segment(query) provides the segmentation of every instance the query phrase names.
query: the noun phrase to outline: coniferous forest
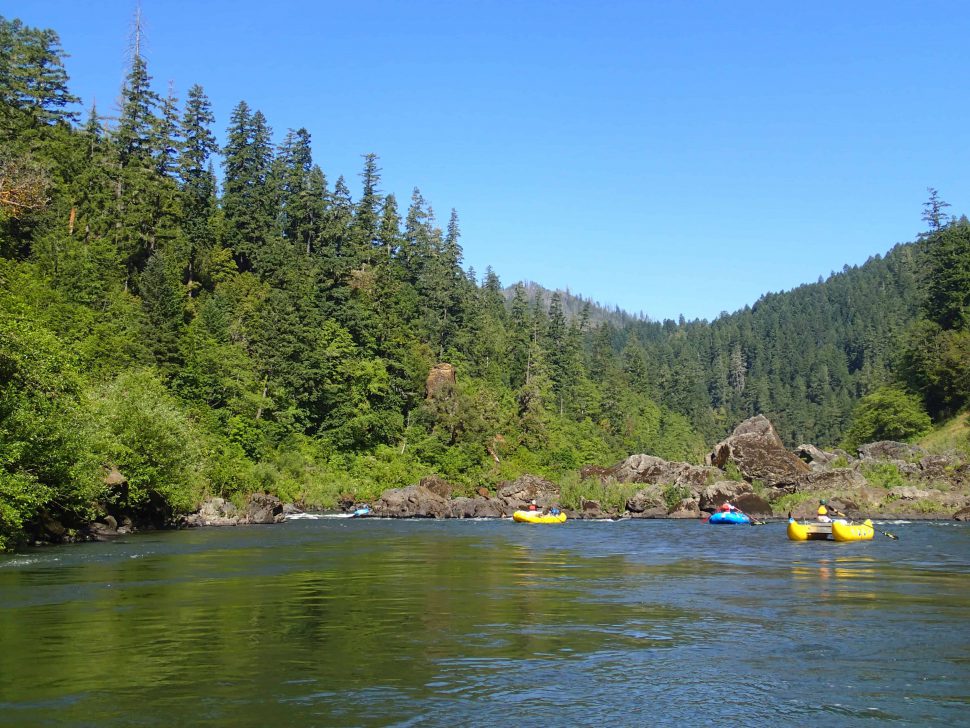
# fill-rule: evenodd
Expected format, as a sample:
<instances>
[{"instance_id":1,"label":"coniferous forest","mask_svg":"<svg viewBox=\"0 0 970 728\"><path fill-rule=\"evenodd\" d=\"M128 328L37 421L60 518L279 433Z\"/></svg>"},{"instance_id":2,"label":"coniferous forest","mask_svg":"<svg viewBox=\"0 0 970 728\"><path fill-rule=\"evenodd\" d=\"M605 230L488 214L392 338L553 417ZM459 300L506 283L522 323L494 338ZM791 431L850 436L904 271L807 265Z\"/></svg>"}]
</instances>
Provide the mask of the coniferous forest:
<instances>
[{"instance_id":1,"label":"coniferous forest","mask_svg":"<svg viewBox=\"0 0 970 728\"><path fill-rule=\"evenodd\" d=\"M123 85L120 114L108 124L94 107L79 115L57 33L0 17L0 548L13 546L48 519L74 528L102 511L162 524L212 494L235 499L260 490L315 507L364 499L435 473L470 491L528 472L562 481L587 464L607 465L640 451L672 460L699 461L712 443L754 413L768 414L787 444L853 445L874 439L915 437L966 407L970 396L970 222L951 215L934 189L923 209L926 231L918 240L789 292L767 294L749 307L711 321L658 321L612 313L558 292L504 286L496 272L464 269L458 212L439 218L417 188L407 201L382 192L379 156L364 152L356 179L327 176L306 129L274 130L270 119L241 100L225 123L225 146L216 144L216 121L204 89L195 85L181 99L156 91L145 58L135 53ZM455 381L429 388L428 373L440 362L454 366ZM121 486L104 476L115 469L125 476Z\"/></svg>"}]
</instances>

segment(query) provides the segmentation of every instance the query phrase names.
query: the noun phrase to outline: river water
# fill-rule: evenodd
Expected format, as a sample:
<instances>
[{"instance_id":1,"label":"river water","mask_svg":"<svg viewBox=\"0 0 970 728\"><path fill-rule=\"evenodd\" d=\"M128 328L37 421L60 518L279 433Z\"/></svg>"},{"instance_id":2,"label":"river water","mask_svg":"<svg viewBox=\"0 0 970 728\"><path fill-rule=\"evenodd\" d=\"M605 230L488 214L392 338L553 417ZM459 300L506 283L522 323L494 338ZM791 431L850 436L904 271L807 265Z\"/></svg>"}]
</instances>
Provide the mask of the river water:
<instances>
[{"instance_id":1,"label":"river water","mask_svg":"<svg viewBox=\"0 0 970 728\"><path fill-rule=\"evenodd\" d=\"M715 526L683 521L568 522L558 526L533 526L506 521L417 521L322 518L278 525L139 534L118 542L43 548L0 557L0 725L145 726L540 726L745 725L970 725L970 525L945 522L876 524L900 536L859 543L789 542L782 522L759 526Z\"/></svg>"}]
</instances>

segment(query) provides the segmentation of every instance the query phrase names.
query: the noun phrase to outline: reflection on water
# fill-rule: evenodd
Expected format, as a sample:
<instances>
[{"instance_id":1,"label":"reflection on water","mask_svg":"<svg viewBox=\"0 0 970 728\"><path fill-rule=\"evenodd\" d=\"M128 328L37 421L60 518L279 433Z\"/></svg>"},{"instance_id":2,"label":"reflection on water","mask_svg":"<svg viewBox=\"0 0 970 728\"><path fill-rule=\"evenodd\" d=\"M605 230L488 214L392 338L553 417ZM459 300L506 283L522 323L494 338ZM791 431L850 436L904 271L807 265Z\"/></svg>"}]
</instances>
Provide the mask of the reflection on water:
<instances>
[{"instance_id":1,"label":"reflection on water","mask_svg":"<svg viewBox=\"0 0 970 728\"><path fill-rule=\"evenodd\" d=\"M833 726L873 721L961 722L970 699L970 529L923 523L898 527L903 541L789 543L782 524L741 530L675 522L570 523L550 529L502 521L452 522L310 519L274 526L139 535L125 542L45 549L0 559L0 724L197 725L575 725L673 723L774 724L780 718Z\"/></svg>"}]
</instances>

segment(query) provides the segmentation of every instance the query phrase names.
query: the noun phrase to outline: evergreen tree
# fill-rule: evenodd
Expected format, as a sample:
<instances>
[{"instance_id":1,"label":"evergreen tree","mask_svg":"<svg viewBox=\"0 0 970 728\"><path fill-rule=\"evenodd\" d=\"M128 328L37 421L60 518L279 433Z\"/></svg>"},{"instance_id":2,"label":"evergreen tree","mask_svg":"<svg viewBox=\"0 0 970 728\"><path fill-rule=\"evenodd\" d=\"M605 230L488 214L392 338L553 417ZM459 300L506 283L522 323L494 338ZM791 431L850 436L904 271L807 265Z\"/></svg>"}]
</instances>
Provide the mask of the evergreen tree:
<instances>
[{"instance_id":1,"label":"evergreen tree","mask_svg":"<svg viewBox=\"0 0 970 728\"><path fill-rule=\"evenodd\" d=\"M178 172L183 199L182 230L188 245L186 279L191 291L203 261L213 247L212 220L215 213L216 180L211 168L211 158L219 149L210 127L215 121L209 100L201 86L196 84L189 89L184 113L181 121L180 132L183 141L178 161Z\"/></svg>"},{"instance_id":2,"label":"evergreen tree","mask_svg":"<svg viewBox=\"0 0 970 728\"><path fill-rule=\"evenodd\" d=\"M15 132L23 133L26 127L76 122L77 114L67 108L80 100L68 90L68 76L63 61L65 57L58 34L52 30L27 27L18 19L10 21L0 15L0 138L11 139Z\"/></svg>"},{"instance_id":3,"label":"evergreen tree","mask_svg":"<svg viewBox=\"0 0 970 728\"><path fill-rule=\"evenodd\" d=\"M227 134L227 143L223 153L224 175L222 205L225 228L225 243L234 253L241 270L255 269L265 272L277 262L270 248L276 227L275 220L274 198L270 177L273 151L270 139L271 132L262 113L258 111L252 112L246 102L242 101L233 109Z\"/></svg>"}]
</instances>

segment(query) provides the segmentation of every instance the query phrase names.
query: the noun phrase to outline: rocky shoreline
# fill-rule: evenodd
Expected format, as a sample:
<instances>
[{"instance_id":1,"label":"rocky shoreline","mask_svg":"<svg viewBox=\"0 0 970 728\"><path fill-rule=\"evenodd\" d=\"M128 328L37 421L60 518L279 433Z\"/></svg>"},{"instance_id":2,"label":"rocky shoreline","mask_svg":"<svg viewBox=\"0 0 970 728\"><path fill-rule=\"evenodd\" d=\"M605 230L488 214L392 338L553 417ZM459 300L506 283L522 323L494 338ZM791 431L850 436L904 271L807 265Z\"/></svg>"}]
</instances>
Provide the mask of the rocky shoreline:
<instances>
[{"instance_id":1,"label":"rocky shoreline","mask_svg":"<svg viewBox=\"0 0 970 728\"><path fill-rule=\"evenodd\" d=\"M364 504L350 500L340 505L346 514L368 504L371 516L389 518L507 518L534 500L540 508L558 506L572 519L700 519L729 501L750 516L764 520L787 518L789 513L800 519L813 517L820 498L852 518L970 520L970 464L965 456L931 454L911 444L887 441L866 444L854 455L841 451L827 452L809 444L787 451L767 417L759 415L740 424L728 438L714 446L703 465L667 461L648 454L635 454L610 467L585 467L580 473L586 495L574 504L564 504L560 485L531 474L498 484L494 490L480 488L474 497L452 495L459 489L438 476L430 476L411 486L385 490L376 501ZM222 498L208 498L197 511L168 525L178 528L279 523L302 510L270 494L253 493L243 509ZM43 524L47 542L110 540L147 527L108 515L71 534L57 522ZM629 492L620 506L608 504L607 490L624 485Z\"/></svg>"},{"instance_id":2,"label":"rocky shoreline","mask_svg":"<svg viewBox=\"0 0 970 728\"><path fill-rule=\"evenodd\" d=\"M789 512L797 518L812 518L820 498L852 518L958 519L970 521L970 463L956 455L932 455L915 446L896 442L876 442L861 447L857 457L841 451L827 452L812 445L802 445L793 452L787 451L768 419L760 415L741 423L729 437L715 446L702 465L668 461L645 454L633 455L609 468L586 467L580 474L584 480L597 482L604 492L613 484L637 485L620 508L605 505L604 498L582 498L576 507L564 506L560 485L530 474L498 485L493 492L483 488L473 497L452 495L458 489L435 475L423 479L419 484L386 490L370 507L372 516L388 518L506 518L535 500L539 508L559 506L573 519L640 518L696 519L713 512L727 500L758 519L787 518ZM224 501L208 501L187 525L221 525L271 521L239 518L224 509ZM275 519L284 520L288 506L276 502ZM343 512L351 512L364 503L343 503Z\"/></svg>"}]
</instances>

